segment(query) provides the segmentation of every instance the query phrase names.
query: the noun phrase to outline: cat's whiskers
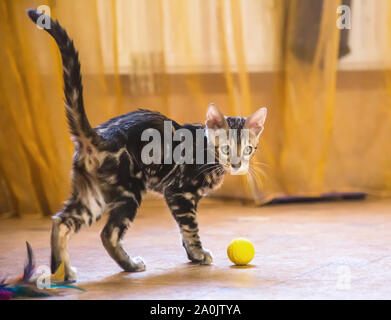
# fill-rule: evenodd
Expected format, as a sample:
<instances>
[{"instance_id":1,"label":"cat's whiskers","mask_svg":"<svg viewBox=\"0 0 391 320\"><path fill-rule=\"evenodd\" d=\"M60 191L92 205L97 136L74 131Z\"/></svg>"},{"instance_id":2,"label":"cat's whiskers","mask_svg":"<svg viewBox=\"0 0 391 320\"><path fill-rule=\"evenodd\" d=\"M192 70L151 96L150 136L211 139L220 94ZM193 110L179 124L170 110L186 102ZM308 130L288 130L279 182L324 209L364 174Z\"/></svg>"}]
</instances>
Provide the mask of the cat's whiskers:
<instances>
[{"instance_id":1,"label":"cat's whiskers","mask_svg":"<svg viewBox=\"0 0 391 320\"><path fill-rule=\"evenodd\" d=\"M211 174L215 173L219 174L223 173L224 170L220 167L219 166L214 168L213 168L210 173ZM205 175L202 182L202 186L204 184L207 177L207 175Z\"/></svg>"},{"instance_id":2,"label":"cat's whiskers","mask_svg":"<svg viewBox=\"0 0 391 320\"><path fill-rule=\"evenodd\" d=\"M256 161L251 161L251 164L260 165L270 168L270 165L267 164L262 162Z\"/></svg>"},{"instance_id":3,"label":"cat's whiskers","mask_svg":"<svg viewBox=\"0 0 391 320\"><path fill-rule=\"evenodd\" d=\"M256 178L255 178L252 170L249 170L246 176L246 179L247 183L251 190L253 192L259 188L259 185Z\"/></svg>"},{"instance_id":4,"label":"cat's whiskers","mask_svg":"<svg viewBox=\"0 0 391 320\"><path fill-rule=\"evenodd\" d=\"M217 168L221 165L219 164L213 164L213 165L208 164L208 166L208 167L205 168L198 173L194 179L195 179L201 175L202 174L206 172L207 172L208 169L211 169L211 173L215 168ZM207 165L205 165L203 166L207 166ZM210 168L209 166L210 165Z\"/></svg>"},{"instance_id":5,"label":"cat's whiskers","mask_svg":"<svg viewBox=\"0 0 391 320\"><path fill-rule=\"evenodd\" d=\"M249 177L254 181L257 188L263 188L263 184L261 176L254 170L254 168L249 167L248 175L247 177L247 181L250 185L249 181L248 177Z\"/></svg>"},{"instance_id":6,"label":"cat's whiskers","mask_svg":"<svg viewBox=\"0 0 391 320\"><path fill-rule=\"evenodd\" d=\"M249 166L254 170L255 170L259 172L265 177L267 176L266 172L261 168L253 165L254 166Z\"/></svg>"}]
</instances>

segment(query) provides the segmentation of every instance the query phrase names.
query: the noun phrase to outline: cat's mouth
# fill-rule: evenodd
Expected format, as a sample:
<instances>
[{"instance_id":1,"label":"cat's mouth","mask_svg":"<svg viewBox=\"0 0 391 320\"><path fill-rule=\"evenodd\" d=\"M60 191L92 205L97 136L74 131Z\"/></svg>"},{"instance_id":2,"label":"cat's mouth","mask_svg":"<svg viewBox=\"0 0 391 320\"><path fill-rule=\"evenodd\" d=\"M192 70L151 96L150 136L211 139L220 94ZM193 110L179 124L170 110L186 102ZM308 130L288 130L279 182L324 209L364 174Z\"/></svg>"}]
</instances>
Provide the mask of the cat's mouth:
<instances>
[{"instance_id":1,"label":"cat's mouth","mask_svg":"<svg viewBox=\"0 0 391 320\"><path fill-rule=\"evenodd\" d=\"M246 168L241 167L237 168L230 167L229 171L231 175L244 175L248 174L248 169Z\"/></svg>"}]
</instances>

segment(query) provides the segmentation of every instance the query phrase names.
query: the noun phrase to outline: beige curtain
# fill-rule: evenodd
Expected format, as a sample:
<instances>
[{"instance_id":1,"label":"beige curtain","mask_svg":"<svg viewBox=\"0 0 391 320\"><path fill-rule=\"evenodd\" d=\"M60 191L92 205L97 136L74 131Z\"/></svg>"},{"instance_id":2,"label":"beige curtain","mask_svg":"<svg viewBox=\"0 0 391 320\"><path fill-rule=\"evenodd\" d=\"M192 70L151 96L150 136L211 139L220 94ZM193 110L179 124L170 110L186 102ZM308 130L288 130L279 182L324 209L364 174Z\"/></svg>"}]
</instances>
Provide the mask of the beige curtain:
<instances>
[{"instance_id":1,"label":"beige curtain","mask_svg":"<svg viewBox=\"0 0 391 320\"><path fill-rule=\"evenodd\" d=\"M253 165L253 175L249 177L227 177L225 184L214 196L250 199L263 203L277 196L319 195L330 192L365 192L375 196L391 196L391 95L389 64L391 38L388 32L381 33L383 46L376 68L359 61L356 68L343 70L338 59L340 31L336 26L337 9L341 2L336 0L318 1L320 7L318 19L309 19L303 29L300 17L306 0L210 0L145 0L58 0L47 2L51 16L60 21L74 40L81 59L87 112L91 122L96 125L116 115L142 107L160 111L180 122L203 122L207 104L213 100L227 115L247 115L262 106L267 106L269 113L257 157ZM26 16L25 9L41 5L40 1L24 0L2 0L0 4L1 69L0 78L0 153L0 213L11 215L52 215L58 210L69 191L69 175L73 150L64 115L61 61L55 44L46 33L36 28ZM377 28L390 30L389 19L382 20L378 19ZM302 37L305 29L316 30L315 37ZM390 2L377 0L385 4L385 12L390 12ZM361 43L372 40L362 35Z\"/></svg>"}]
</instances>

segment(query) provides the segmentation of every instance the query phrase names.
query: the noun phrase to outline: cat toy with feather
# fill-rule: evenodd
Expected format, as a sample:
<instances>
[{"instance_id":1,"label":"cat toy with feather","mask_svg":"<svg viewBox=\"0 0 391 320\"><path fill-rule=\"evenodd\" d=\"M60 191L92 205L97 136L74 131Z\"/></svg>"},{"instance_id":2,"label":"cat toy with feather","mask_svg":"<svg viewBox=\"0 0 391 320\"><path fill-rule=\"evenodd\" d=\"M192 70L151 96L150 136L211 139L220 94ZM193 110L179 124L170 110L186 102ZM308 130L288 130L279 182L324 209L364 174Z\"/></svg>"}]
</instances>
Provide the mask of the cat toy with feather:
<instances>
[{"instance_id":1,"label":"cat toy with feather","mask_svg":"<svg viewBox=\"0 0 391 320\"><path fill-rule=\"evenodd\" d=\"M50 284L42 289L38 288L33 278L36 271L36 266L33 251L30 244L26 241L27 253L27 260L24 267L23 275L9 284L6 279L0 280L0 300L9 300L13 298L30 297L30 298L43 297L48 297L61 294L60 293L59 289L70 289L85 290L79 287L78 286L68 285L64 282L64 266L60 265L59 269L54 274L50 276Z\"/></svg>"}]
</instances>

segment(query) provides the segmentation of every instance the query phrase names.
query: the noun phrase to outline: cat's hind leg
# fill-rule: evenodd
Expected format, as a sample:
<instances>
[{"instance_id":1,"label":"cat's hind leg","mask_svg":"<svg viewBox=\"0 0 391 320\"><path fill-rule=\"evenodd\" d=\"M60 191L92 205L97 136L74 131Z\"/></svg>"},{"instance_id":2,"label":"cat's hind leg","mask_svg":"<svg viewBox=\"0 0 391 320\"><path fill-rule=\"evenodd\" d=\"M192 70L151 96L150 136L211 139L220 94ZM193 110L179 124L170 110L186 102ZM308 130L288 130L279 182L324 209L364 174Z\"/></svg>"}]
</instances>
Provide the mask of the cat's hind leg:
<instances>
[{"instance_id":1,"label":"cat's hind leg","mask_svg":"<svg viewBox=\"0 0 391 320\"><path fill-rule=\"evenodd\" d=\"M51 269L52 273L56 272L61 263L64 263L65 281L76 281L76 275L70 264L68 249L68 242L71 235L79 231L82 226L87 225L91 225L94 220L91 212L88 207L84 205L79 201L69 200L65 205L62 211L57 214L53 219L51 235Z\"/></svg>"},{"instance_id":2,"label":"cat's hind leg","mask_svg":"<svg viewBox=\"0 0 391 320\"><path fill-rule=\"evenodd\" d=\"M129 272L135 272L144 271L146 268L145 264L141 257L130 258L122 246L121 241L126 231L134 219L141 200L141 192L135 192L125 191L121 197L109 205L113 208L109 211L109 218L104 228L101 233L101 238L104 246L109 254L124 271Z\"/></svg>"}]
</instances>

